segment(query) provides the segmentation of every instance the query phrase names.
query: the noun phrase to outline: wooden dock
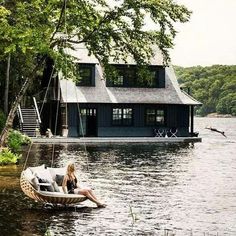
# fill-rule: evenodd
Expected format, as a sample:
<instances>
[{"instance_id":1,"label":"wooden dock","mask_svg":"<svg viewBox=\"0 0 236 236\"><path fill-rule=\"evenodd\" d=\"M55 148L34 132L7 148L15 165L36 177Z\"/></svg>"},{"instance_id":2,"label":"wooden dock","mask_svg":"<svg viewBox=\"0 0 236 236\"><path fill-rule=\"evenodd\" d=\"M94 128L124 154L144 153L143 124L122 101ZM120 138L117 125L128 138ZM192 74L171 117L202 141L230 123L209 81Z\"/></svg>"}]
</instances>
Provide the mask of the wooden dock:
<instances>
[{"instance_id":1,"label":"wooden dock","mask_svg":"<svg viewBox=\"0 0 236 236\"><path fill-rule=\"evenodd\" d=\"M33 143L50 144L85 144L83 143L90 144L112 144L139 143L188 143L201 142L203 138L195 137L167 137L169 138L161 137L87 137L83 138L61 137L57 136L59 137L46 138L44 137L32 138Z\"/></svg>"}]
</instances>

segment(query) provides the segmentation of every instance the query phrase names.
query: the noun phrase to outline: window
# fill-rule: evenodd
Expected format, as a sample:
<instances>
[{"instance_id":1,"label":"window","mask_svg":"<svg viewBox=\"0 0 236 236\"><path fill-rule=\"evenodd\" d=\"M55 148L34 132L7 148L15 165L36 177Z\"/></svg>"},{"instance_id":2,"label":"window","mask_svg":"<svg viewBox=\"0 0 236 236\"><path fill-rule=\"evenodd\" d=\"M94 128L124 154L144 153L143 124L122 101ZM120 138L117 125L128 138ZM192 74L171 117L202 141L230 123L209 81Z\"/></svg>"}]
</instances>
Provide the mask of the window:
<instances>
[{"instance_id":1,"label":"window","mask_svg":"<svg viewBox=\"0 0 236 236\"><path fill-rule=\"evenodd\" d=\"M110 79L107 79L107 84L105 84L109 87L127 87L146 88L164 88L165 86L165 68L161 66L149 66L147 71L143 70L138 70L137 66L133 65L113 65L116 71L115 75L111 75Z\"/></svg>"},{"instance_id":2,"label":"window","mask_svg":"<svg viewBox=\"0 0 236 236\"><path fill-rule=\"evenodd\" d=\"M113 108L112 123L114 125L121 125L122 123L122 109L116 108L114 110Z\"/></svg>"},{"instance_id":3,"label":"window","mask_svg":"<svg viewBox=\"0 0 236 236\"><path fill-rule=\"evenodd\" d=\"M127 126L132 124L132 109L130 108L126 108L124 109L123 110L123 118L122 122L123 120L123 125L127 125Z\"/></svg>"},{"instance_id":4,"label":"window","mask_svg":"<svg viewBox=\"0 0 236 236\"><path fill-rule=\"evenodd\" d=\"M146 112L146 125L161 126L165 125L165 113L164 109L147 109Z\"/></svg>"},{"instance_id":5,"label":"window","mask_svg":"<svg viewBox=\"0 0 236 236\"><path fill-rule=\"evenodd\" d=\"M133 110L130 108L113 108L112 115L112 125L128 126L132 125L132 118Z\"/></svg>"},{"instance_id":6,"label":"window","mask_svg":"<svg viewBox=\"0 0 236 236\"><path fill-rule=\"evenodd\" d=\"M149 73L150 73L148 78L149 79L145 80L145 87L149 87L153 88L158 86L156 86L157 82L157 78L158 72L157 70L150 70Z\"/></svg>"},{"instance_id":7,"label":"window","mask_svg":"<svg viewBox=\"0 0 236 236\"><path fill-rule=\"evenodd\" d=\"M134 67L122 66L116 66L117 74L116 78L113 78L112 82L111 80L111 86L118 87L133 87L135 80L136 76L136 72Z\"/></svg>"},{"instance_id":8,"label":"window","mask_svg":"<svg viewBox=\"0 0 236 236\"><path fill-rule=\"evenodd\" d=\"M114 79L113 84L115 86L123 86L124 80L124 76L122 75L118 75L117 79Z\"/></svg>"},{"instance_id":9,"label":"window","mask_svg":"<svg viewBox=\"0 0 236 236\"><path fill-rule=\"evenodd\" d=\"M84 64L78 64L78 70L80 77L76 83L76 86L94 86L95 78L95 67L94 65Z\"/></svg>"},{"instance_id":10,"label":"window","mask_svg":"<svg viewBox=\"0 0 236 236\"><path fill-rule=\"evenodd\" d=\"M147 109L146 112L146 124L151 125L155 125L155 109Z\"/></svg>"},{"instance_id":11,"label":"window","mask_svg":"<svg viewBox=\"0 0 236 236\"><path fill-rule=\"evenodd\" d=\"M156 110L156 124L158 124L163 125L164 123L164 110Z\"/></svg>"}]
</instances>

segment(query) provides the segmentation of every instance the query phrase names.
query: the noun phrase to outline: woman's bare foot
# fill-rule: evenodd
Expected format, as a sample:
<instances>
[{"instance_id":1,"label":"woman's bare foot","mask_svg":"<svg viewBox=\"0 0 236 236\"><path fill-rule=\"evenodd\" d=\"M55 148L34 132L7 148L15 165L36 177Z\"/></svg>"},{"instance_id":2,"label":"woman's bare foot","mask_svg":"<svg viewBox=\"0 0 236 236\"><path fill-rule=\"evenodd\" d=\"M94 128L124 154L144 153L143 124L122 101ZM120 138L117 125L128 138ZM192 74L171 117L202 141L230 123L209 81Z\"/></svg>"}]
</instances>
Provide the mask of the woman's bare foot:
<instances>
[{"instance_id":1,"label":"woman's bare foot","mask_svg":"<svg viewBox=\"0 0 236 236\"><path fill-rule=\"evenodd\" d=\"M104 204L101 203L96 205L98 206L96 207L100 208L104 208L108 205Z\"/></svg>"}]
</instances>

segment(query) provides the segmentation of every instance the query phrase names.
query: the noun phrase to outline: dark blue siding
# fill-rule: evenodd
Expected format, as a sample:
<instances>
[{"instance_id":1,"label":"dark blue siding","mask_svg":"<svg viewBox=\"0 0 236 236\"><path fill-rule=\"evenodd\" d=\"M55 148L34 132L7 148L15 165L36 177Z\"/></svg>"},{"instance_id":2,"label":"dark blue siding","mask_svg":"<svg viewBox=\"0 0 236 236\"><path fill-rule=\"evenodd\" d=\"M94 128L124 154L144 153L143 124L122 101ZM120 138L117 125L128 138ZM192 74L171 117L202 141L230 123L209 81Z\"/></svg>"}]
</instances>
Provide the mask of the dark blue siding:
<instances>
[{"instance_id":1,"label":"dark blue siding","mask_svg":"<svg viewBox=\"0 0 236 236\"><path fill-rule=\"evenodd\" d=\"M68 135L71 137L78 137L78 127L79 123L78 116L78 111L77 104L68 104Z\"/></svg>"},{"instance_id":2,"label":"dark blue siding","mask_svg":"<svg viewBox=\"0 0 236 236\"><path fill-rule=\"evenodd\" d=\"M157 108L161 108L165 109L166 113L166 123L164 127L160 128L168 130L171 128L178 128L178 136L189 136L189 106L183 105L176 105L134 104L80 104L80 108L97 108L97 133L98 137L145 137L154 136L153 129L159 127L151 126L146 126L145 121L145 110L150 107ZM122 107L133 108L133 122L132 126L112 126L112 109L117 107ZM79 123L78 118L78 114L77 112L78 108L76 104L71 104L68 106L69 118L69 136L78 136L78 127Z\"/></svg>"}]
</instances>

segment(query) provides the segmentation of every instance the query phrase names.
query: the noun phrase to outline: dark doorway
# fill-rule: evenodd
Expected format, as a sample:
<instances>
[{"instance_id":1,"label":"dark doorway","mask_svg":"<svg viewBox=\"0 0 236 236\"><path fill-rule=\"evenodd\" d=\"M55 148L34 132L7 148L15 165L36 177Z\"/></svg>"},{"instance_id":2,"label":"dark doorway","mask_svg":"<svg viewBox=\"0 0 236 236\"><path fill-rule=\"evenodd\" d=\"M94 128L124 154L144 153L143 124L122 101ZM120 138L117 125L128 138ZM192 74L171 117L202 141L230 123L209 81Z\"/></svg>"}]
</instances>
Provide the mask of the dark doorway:
<instances>
[{"instance_id":1,"label":"dark doorway","mask_svg":"<svg viewBox=\"0 0 236 236\"><path fill-rule=\"evenodd\" d=\"M80 114L81 112L81 121L83 122L80 122L79 135L81 136L92 137L96 137L97 135L97 112L95 108L83 108L85 109L81 109Z\"/></svg>"},{"instance_id":2,"label":"dark doorway","mask_svg":"<svg viewBox=\"0 0 236 236\"><path fill-rule=\"evenodd\" d=\"M87 109L87 135L85 136L89 136L92 137L97 136L97 124L96 113L96 109Z\"/></svg>"}]
</instances>

